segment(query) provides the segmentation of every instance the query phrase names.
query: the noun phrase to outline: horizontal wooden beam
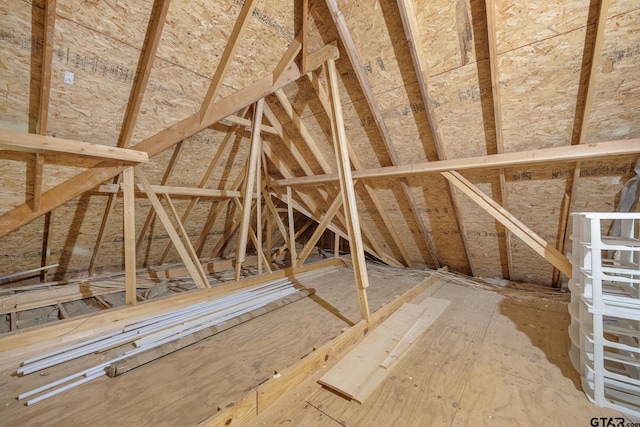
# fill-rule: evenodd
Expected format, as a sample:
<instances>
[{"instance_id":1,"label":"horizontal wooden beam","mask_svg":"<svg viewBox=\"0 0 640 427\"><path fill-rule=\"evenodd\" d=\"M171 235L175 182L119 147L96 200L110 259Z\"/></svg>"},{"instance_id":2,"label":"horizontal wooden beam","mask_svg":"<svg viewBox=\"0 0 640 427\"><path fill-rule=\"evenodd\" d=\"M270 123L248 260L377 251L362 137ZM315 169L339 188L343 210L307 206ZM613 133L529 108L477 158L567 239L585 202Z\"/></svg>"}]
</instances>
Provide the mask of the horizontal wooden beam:
<instances>
[{"instance_id":1,"label":"horizontal wooden beam","mask_svg":"<svg viewBox=\"0 0 640 427\"><path fill-rule=\"evenodd\" d=\"M457 172L442 172L443 176L457 188L465 194L535 251L568 277L571 278L572 274L572 269L571 264L568 258L534 232L510 213Z\"/></svg>"},{"instance_id":2,"label":"horizontal wooden beam","mask_svg":"<svg viewBox=\"0 0 640 427\"><path fill-rule=\"evenodd\" d=\"M149 161L149 156L144 152L116 147L41 135L24 133L12 131L5 129L0 129L0 150L42 153L52 152L117 161L137 163L145 163Z\"/></svg>"},{"instance_id":3,"label":"horizontal wooden beam","mask_svg":"<svg viewBox=\"0 0 640 427\"><path fill-rule=\"evenodd\" d=\"M58 286L54 286L50 289L37 290L33 290L29 292L20 292L10 295L0 297L0 314L4 314L54 305L96 296L112 294L125 291L124 285L101 285L100 282L84 282L86 283Z\"/></svg>"},{"instance_id":4,"label":"horizontal wooden beam","mask_svg":"<svg viewBox=\"0 0 640 427\"><path fill-rule=\"evenodd\" d=\"M456 170L479 169L494 169L543 163L565 162L577 160L596 159L612 156L640 154L640 139L628 139L588 144L548 148L542 149L446 160L359 170L352 173L353 179L378 179L382 178L415 176ZM338 181L338 174L323 174L307 177L301 177L276 180L272 182L272 187L281 187L301 185L312 185L330 182Z\"/></svg>"},{"instance_id":5,"label":"horizontal wooden beam","mask_svg":"<svg viewBox=\"0 0 640 427\"><path fill-rule=\"evenodd\" d=\"M161 195L166 195L190 197L209 198L234 198L243 196L240 191L212 189L188 187L184 187L160 185L152 185L151 187L156 194ZM122 189L122 184L104 184L99 186L98 192L103 193L119 193ZM137 184L135 188L137 192L144 192L144 188L141 184ZM253 198L257 197L254 193Z\"/></svg>"}]
</instances>

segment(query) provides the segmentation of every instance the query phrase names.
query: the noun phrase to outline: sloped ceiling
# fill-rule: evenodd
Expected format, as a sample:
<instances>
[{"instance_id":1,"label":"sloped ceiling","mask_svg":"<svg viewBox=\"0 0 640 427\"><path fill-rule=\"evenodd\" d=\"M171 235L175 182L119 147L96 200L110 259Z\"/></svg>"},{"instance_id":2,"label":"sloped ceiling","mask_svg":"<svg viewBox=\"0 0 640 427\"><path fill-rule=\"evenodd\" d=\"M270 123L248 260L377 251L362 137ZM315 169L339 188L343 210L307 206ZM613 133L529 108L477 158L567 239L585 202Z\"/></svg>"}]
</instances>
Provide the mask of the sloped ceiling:
<instances>
[{"instance_id":1,"label":"sloped ceiling","mask_svg":"<svg viewBox=\"0 0 640 427\"><path fill-rule=\"evenodd\" d=\"M361 63L397 155L397 165L640 137L640 8L634 1L612 0L607 10L599 57L593 58L600 0L516 1L499 0L411 1L421 37L414 44L426 61L426 77L433 108L430 124L397 2L388 0L337 1ZM466 274L551 285L553 268L462 193L453 192L439 174L401 179L392 178L355 184L365 239L383 257L417 267L444 265ZM152 0L57 0L56 4L47 135L115 146L118 141L153 6ZM131 146L198 112L244 1L172 0L131 140ZM562 245L568 211L613 211L623 183L632 177L637 155L582 162L574 180L575 162L466 172L465 176L552 245ZM0 128L36 133L38 123L45 1L7 0L0 4ZM150 182L178 186L230 189L241 175L247 159L250 133L223 121L186 138L142 166ZM307 53L338 40L340 89L347 135L362 169L394 164L325 1L309 1ZM300 27L301 1L259 0L217 98L223 99L272 73ZM325 173L336 168L329 119L309 78L305 76L283 90L324 159L317 159L275 95L267 96L267 103L308 165L300 165L281 138L264 134L276 160L266 162L271 178ZM93 190L52 210L48 263L60 263L56 277L85 272L94 252L108 197ZM0 272L10 273L40 266L45 217L41 216L0 239ZM0 215L6 214L32 199L34 155L0 151ZM97 272L122 270L122 202L117 198L95 266ZM45 156L43 192L97 163L60 156ZM160 224L150 225L138 252L139 266L158 263L170 240ZM324 212L337 192L332 184L327 187L295 187L294 199L312 211ZM184 225L194 243L221 202L203 199L197 202ZM201 256L209 256L220 235L235 221L233 204L226 206L201 247ZM145 198L136 199L136 230L142 230L151 207ZM495 34L496 97L493 93L489 34ZM208 180L200 181L221 146L224 154ZM583 127L583 119L590 81L594 95ZM181 214L191 203L187 198L174 200ZM496 134L496 110L500 113L502 137ZM493 12L495 26L487 25L487 7ZM590 75L592 60L597 62L597 73ZM172 250L166 262L180 260ZM432 132L434 126L440 130L435 141Z\"/></svg>"}]
</instances>

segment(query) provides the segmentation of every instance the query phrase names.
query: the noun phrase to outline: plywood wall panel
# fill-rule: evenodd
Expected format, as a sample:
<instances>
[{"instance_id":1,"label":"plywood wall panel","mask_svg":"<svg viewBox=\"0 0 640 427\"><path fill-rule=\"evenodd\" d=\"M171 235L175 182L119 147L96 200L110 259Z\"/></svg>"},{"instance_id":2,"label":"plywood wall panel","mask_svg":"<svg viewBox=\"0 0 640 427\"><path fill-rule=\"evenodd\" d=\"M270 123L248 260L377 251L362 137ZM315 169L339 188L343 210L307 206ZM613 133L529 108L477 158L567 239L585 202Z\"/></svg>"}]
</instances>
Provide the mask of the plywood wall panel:
<instances>
[{"instance_id":1,"label":"plywood wall panel","mask_svg":"<svg viewBox=\"0 0 640 427\"><path fill-rule=\"evenodd\" d=\"M411 183L413 192L422 221L430 232L438 253L438 257L442 265L447 265L453 270L466 274L470 273L461 236L455 220L452 221L453 211L446 182L442 177L434 175L412 178Z\"/></svg>"},{"instance_id":2,"label":"plywood wall panel","mask_svg":"<svg viewBox=\"0 0 640 427\"><path fill-rule=\"evenodd\" d=\"M283 90L297 113L303 118L305 118L313 114L324 113L324 109L322 104L319 100L313 86L306 77L303 77L295 82L284 87Z\"/></svg>"},{"instance_id":3,"label":"plywood wall panel","mask_svg":"<svg viewBox=\"0 0 640 427\"><path fill-rule=\"evenodd\" d=\"M410 208L405 195L397 179L387 179L385 180L375 180L376 189L385 207L387 213L402 242L405 246L412 260L416 267L428 266L433 267L435 266L429 254L428 246L421 232L415 216Z\"/></svg>"},{"instance_id":4,"label":"plywood wall panel","mask_svg":"<svg viewBox=\"0 0 640 427\"><path fill-rule=\"evenodd\" d=\"M43 33L42 28L44 17L42 9L36 4L32 5L20 0L7 0L0 4L0 77L0 126L17 131L35 131L39 102L40 78L40 69L43 41Z\"/></svg>"},{"instance_id":5,"label":"plywood wall panel","mask_svg":"<svg viewBox=\"0 0 640 427\"><path fill-rule=\"evenodd\" d=\"M581 168L581 172L578 182L577 190L573 197L573 210L576 212L612 212L616 210L619 200L622 187L629 179L636 175L634 169L638 156L624 156L611 158L606 161L591 161L582 163Z\"/></svg>"},{"instance_id":6,"label":"plywood wall panel","mask_svg":"<svg viewBox=\"0 0 640 427\"><path fill-rule=\"evenodd\" d=\"M147 27L153 4L153 0L138 0L134 2L122 0L64 0L56 2L56 12L58 16L82 26L118 40L138 49L142 49Z\"/></svg>"},{"instance_id":7,"label":"plywood wall panel","mask_svg":"<svg viewBox=\"0 0 640 427\"><path fill-rule=\"evenodd\" d=\"M598 71L594 77L596 82L592 109L589 115L586 142L599 142L609 140L635 138L640 137L640 125L636 119L640 114L640 37L640 8L619 15L611 15L607 22L604 35L602 54L600 58Z\"/></svg>"},{"instance_id":8,"label":"plywood wall panel","mask_svg":"<svg viewBox=\"0 0 640 427\"><path fill-rule=\"evenodd\" d=\"M160 58L156 58L143 99L132 138L132 146L189 116L199 111L201 105L209 85L210 80L185 68Z\"/></svg>"},{"instance_id":9,"label":"plywood wall panel","mask_svg":"<svg viewBox=\"0 0 640 427\"><path fill-rule=\"evenodd\" d=\"M572 139L582 66L582 58L587 28L582 28L575 31L507 52L499 56L498 65L500 72L500 94L502 102L504 143L505 151L510 152L567 145L571 144ZM591 32L593 27L588 27Z\"/></svg>"},{"instance_id":10,"label":"plywood wall panel","mask_svg":"<svg viewBox=\"0 0 640 427\"><path fill-rule=\"evenodd\" d=\"M288 47L289 43L278 36L263 29L259 23L251 22L250 27L254 32L253 39L247 38L243 38L237 51L235 60L232 64L232 68L224 82L220 91L220 96L224 97L246 87L262 78L269 76L274 70ZM262 40L257 44L255 40ZM246 37L250 37L247 33Z\"/></svg>"},{"instance_id":11,"label":"plywood wall panel","mask_svg":"<svg viewBox=\"0 0 640 427\"><path fill-rule=\"evenodd\" d=\"M416 80L415 75L409 74L411 81L404 81L402 71L412 71L411 57L406 49L406 40L402 24L397 11L397 5L394 1L386 0L367 0L357 2L342 1L338 2L353 38L362 64L372 89L376 94L400 87Z\"/></svg>"},{"instance_id":12,"label":"plywood wall panel","mask_svg":"<svg viewBox=\"0 0 640 427\"><path fill-rule=\"evenodd\" d=\"M52 154L44 155L45 164L43 169L42 192L47 191L61 183L95 165L100 162L94 159L80 159L71 156ZM31 170L28 181L29 185L31 183L34 166L29 164Z\"/></svg>"},{"instance_id":13,"label":"plywood wall panel","mask_svg":"<svg viewBox=\"0 0 640 427\"><path fill-rule=\"evenodd\" d=\"M394 89L376 96L386 124L391 136L391 141L397 153L400 164L409 164L437 160L438 156L435 147L424 105L421 98L420 89L418 83L413 83L406 87ZM372 117L368 115L365 125L377 130ZM390 157L383 165L390 165ZM386 149L382 152L386 155Z\"/></svg>"},{"instance_id":14,"label":"plywood wall panel","mask_svg":"<svg viewBox=\"0 0 640 427\"><path fill-rule=\"evenodd\" d=\"M430 91L434 104L434 110L442 135L443 143L449 158L456 158L487 155L496 153L494 116L491 89L491 78L488 61L479 61L436 76L431 80Z\"/></svg>"},{"instance_id":15,"label":"plywood wall panel","mask_svg":"<svg viewBox=\"0 0 640 427\"><path fill-rule=\"evenodd\" d=\"M44 216L9 234L0 246L0 271L3 275L7 275L41 267L42 241L44 226ZM56 262L53 257L49 261L50 265ZM52 252L57 249L51 247Z\"/></svg>"},{"instance_id":16,"label":"plywood wall panel","mask_svg":"<svg viewBox=\"0 0 640 427\"><path fill-rule=\"evenodd\" d=\"M461 192L456 191L461 209L461 219L464 224L466 240L469 252L474 269L474 274L479 277L504 278L508 277L508 258L505 237L506 232L503 226L499 223L482 208ZM497 171L486 170L484 171L465 171L464 176L468 179L484 193L501 205L501 196L499 175Z\"/></svg>"},{"instance_id":17,"label":"plywood wall panel","mask_svg":"<svg viewBox=\"0 0 640 427\"><path fill-rule=\"evenodd\" d=\"M3 200L0 204L0 214L4 214L29 199L31 194L31 186L28 178L32 176L33 166L35 161L33 154L14 152L0 151L0 168L3 178L0 182L0 200Z\"/></svg>"},{"instance_id":18,"label":"plywood wall panel","mask_svg":"<svg viewBox=\"0 0 640 427\"><path fill-rule=\"evenodd\" d=\"M116 145L131 88L135 75L139 51L126 44L65 19L57 19L56 26L54 52L51 74L51 96L48 131L50 135L71 139L114 146ZM73 75L73 83L65 83L65 77Z\"/></svg>"},{"instance_id":19,"label":"plywood wall panel","mask_svg":"<svg viewBox=\"0 0 640 427\"><path fill-rule=\"evenodd\" d=\"M462 0L450 1L441 0L426 2L414 2L419 27L422 34L422 46L431 76L434 76L471 63L486 56L477 50L479 46L486 46L484 13L484 2L477 0Z\"/></svg>"},{"instance_id":20,"label":"plywood wall panel","mask_svg":"<svg viewBox=\"0 0 640 427\"><path fill-rule=\"evenodd\" d=\"M590 8L590 0L561 0L554 2L550 2L543 0L537 0L522 2L515 2L507 0L495 0L496 34L498 52L502 53L531 44L536 44L540 42L584 27L589 23L593 23L596 11Z\"/></svg>"},{"instance_id":21,"label":"plywood wall panel","mask_svg":"<svg viewBox=\"0 0 640 427\"><path fill-rule=\"evenodd\" d=\"M60 264L55 273L55 280L59 280L66 276L74 276L85 273L93 252L104 211L103 206L97 199L104 199L104 196L85 194L62 205L54 211L53 235L50 242L51 251L50 262Z\"/></svg>"},{"instance_id":22,"label":"plywood wall panel","mask_svg":"<svg viewBox=\"0 0 640 427\"><path fill-rule=\"evenodd\" d=\"M507 181L507 204L509 212L521 221L555 248L558 236L563 197L568 188L567 177L557 173L559 169L552 165L544 167L539 167L528 169L516 169L510 168L505 170L505 177ZM552 267L539 256L534 254L526 245L517 239L512 239L513 267L515 276L512 280L536 283L550 283Z\"/></svg>"},{"instance_id":23,"label":"plywood wall panel","mask_svg":"<svg viewBox=\"0 0 640 427\"><path fill-rule=\"evenodd\" d=\"M187 187L197 187L200 183L213 158L216 154L226 133L207 129L184 141L172 175L167 185ZM212 175L212 179L229 181L227 188L242 170L242 164L246 162L249 146L248 139L242 139L226 149L221 162ZM234 152L234 167L230 167L225 163L230 152Z\"/></svg>"},{"instance_id":24,"label":"plywood wall panel","mask_svg":"<svg viewBox=\"0 0 640 427\"><path fill-rule=\"evenodd\" d=\"M158 56L172 63L209 78L213 76L225 46L241 8L241 3L230 0L221 1L191 0L173 0L170 5L158 52Z\"/></svg>"}]
</instances>

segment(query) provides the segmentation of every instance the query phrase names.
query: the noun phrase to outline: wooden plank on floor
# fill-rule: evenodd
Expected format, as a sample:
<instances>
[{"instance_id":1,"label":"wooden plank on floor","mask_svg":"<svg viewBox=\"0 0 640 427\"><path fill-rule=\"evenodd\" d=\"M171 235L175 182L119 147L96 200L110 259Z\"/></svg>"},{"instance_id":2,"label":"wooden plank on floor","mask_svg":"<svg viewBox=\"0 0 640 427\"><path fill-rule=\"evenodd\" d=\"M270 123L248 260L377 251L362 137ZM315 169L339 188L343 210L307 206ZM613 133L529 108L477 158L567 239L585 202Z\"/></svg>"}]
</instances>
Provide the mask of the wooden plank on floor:
<instances>
[{"instance_id":1,"label":"wooden plank on floor","mask_svg":"<svg viewBox=\"0 0 640 427\"><path fill-rule=\"evenodd\" d=\"M331 389L360 403L364 403L390 372L380 364L387 363L387 367L392 366L402 352L395 354L393 360L387 362L386 358L404 338L411 328L424 314L427 327L448 307L450 301L434 298L428 298L420 304L405 304L370 334L346 356L319 380L319 383Z\"/></svg>"},{"instance_id":2,"label":"wooden plank on floor","mask_svg":"<svg viewBox=\"0 0 640 427\"><path fill-rule=\"evenodd\" d=\"M407 351L418 338L423 334L448 306L450 303L449 301L433 298L429 298L422 304L426 303L426 307L421 315L397 344L380 365L381 368L387 369L391 368L405 355Z\"/></svg>"},{"instance_id":3,"label":"wooden plank on floor","mask_svg":"<svg viewBox=\"0 0 640 427\"><path fill-rule=\"evenodd\" d=\"M294 365L280 372L278 377L269 380L250 392L239 402L234 406L223 412L218 413L198 425L203 426L215 426L246 425L257 416L251 404L258 397L258 413L265 411L269 408L284 394L290 391L324 367L327 363L331 363L347 351L365 335L366 331L370 331L387 318L405 303L424 293L439 289L441 285L436 275L432 275L397 298L374 312L369 322L361 321L312 353L306 356Z\"/></svg>"},{"instance_id":4,"label":"wooden plank on floor","mask_svg":"<svg viewBox=\"0 0 640 427\"><path fill-rule=\"evenodd\" d=\"M490 292L477 290L447 282L433 294L436 298L454 301L456 309L445 311L425 334L417 340L409 354L396 365L378 389L361 405L350 401L348 405L336 401L339 397L324 389L308 399L313 404L321 407L330 415L348 425L450 425L459 409L461 397L477 357L477 353L499 300L499 296ZM416 407L423 408L416 412Z\"/></svg>"}]
</instances>

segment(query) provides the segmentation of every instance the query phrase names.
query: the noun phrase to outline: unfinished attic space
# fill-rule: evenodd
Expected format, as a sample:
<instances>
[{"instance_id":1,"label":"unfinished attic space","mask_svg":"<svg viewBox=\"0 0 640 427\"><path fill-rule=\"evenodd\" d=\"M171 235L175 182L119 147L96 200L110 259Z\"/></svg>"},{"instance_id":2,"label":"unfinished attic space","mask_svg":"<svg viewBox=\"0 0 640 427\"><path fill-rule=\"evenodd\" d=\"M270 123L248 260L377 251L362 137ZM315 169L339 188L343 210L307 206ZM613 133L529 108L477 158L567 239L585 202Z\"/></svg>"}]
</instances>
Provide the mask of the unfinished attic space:
<instances>
[{"instance_id":1,"label":"unfinished attic space","mask_svg":"<svg viewBox=\"0 0 640 427\"><path fill-rule=\"evenodd\" d=\"M640 412L640 2L626 0L2 0L0 10L0 426L225 426L640 425Z\"/></svg>"}]
</instances>

